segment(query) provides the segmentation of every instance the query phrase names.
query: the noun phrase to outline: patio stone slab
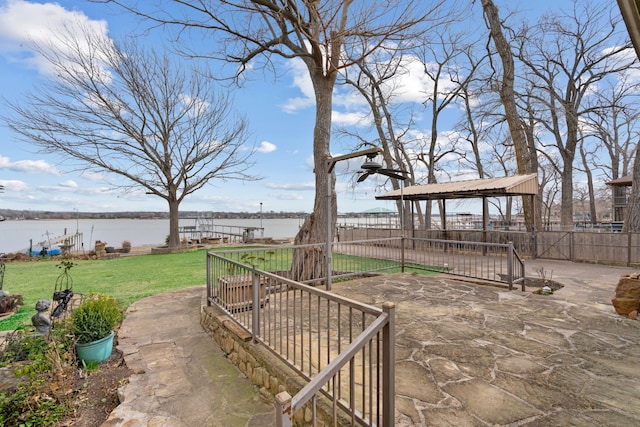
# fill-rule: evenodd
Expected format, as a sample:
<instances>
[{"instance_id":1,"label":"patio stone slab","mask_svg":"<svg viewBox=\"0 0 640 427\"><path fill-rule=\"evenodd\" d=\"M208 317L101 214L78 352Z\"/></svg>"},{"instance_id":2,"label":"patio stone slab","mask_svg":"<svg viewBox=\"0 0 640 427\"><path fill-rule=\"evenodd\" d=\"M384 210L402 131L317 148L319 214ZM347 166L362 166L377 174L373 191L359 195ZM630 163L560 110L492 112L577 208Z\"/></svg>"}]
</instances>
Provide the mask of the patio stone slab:
<instances>
[{"instance_id":1,"label":"patio stone slab","mask_svg":"<svg viewBox=\"0 0 640 427\"><path fill-rule=\"evenodd\" d=\"M333 292L379 306L385 301L396 302L396 426L538 426L561 425L584 426L640 426L640 321L619 317L607 299L608 286L600 280L596 281L553 278L566 286L549 296L464 281L448 275L424 276L412 274L396 274L371 277L333 284ZM610 296L614 293L618 277L614 274L610 279Z\"/></svg>"}]
</instances>

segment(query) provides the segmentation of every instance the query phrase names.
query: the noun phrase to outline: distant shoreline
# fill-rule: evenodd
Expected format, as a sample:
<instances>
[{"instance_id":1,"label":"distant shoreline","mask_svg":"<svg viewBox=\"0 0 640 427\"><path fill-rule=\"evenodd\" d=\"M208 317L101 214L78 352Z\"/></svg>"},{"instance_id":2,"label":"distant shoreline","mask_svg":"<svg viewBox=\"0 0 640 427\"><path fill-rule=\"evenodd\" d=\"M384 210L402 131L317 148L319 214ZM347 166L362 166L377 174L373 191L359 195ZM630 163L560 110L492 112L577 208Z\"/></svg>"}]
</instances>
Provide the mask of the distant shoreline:
<instances>
[{"instance_id":1,"label":"distant shoreline","mask_svg":"<svg viewBox=\"0 0 640 427\"><path fill-rule=\"evenodd\" d=\"M158 219L169 219L169 212L152 211L154 212L143 211L99 212L53 211L19 210L4 209L0 209L0 216L6 220L58 220L81 219L139 219L143 220ZM304 218L310 214L303 212L245 212L181 211L179 215L179 219L193 219L197 218L218 219L287 219Z\"/></svg>"}]
</instances>

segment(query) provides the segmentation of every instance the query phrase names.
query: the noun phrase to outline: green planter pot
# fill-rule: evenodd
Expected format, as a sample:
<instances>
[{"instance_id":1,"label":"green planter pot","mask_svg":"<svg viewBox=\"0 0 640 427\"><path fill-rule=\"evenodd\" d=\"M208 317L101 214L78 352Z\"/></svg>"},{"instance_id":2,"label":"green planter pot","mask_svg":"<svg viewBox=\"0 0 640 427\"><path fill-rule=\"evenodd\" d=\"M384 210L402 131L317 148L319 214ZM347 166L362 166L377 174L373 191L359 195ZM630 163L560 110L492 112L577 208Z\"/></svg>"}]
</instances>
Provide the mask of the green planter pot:
<instances>
[{"instance_id":1,"label":"green planter pot","mask_svg":"<svg viewBox=\"0 0 640 427\"><path fill-rule=\"evenodd\" d=\"M115 335L113 331L106 337L89 343L83 344L76 343L75 345L78 358L85 363L94 362L100 363L108 359L112 352L114 335Z\"/></svg>"}]
</instances>

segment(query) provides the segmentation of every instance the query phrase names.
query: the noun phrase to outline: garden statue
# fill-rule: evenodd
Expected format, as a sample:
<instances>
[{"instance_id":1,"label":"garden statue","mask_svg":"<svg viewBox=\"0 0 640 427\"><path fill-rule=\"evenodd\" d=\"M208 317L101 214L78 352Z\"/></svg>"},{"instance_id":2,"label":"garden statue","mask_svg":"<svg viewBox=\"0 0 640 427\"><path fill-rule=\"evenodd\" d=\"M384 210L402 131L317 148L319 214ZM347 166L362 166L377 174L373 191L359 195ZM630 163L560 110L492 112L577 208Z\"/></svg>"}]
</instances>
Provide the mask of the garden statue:
<instances>
[{"instance_id":1,"label":"garden statue","mask_svg":"<svg viewBox=\"0 0 640 427\"><path fill-rule=\"evenodd\" d=\"M38 313L31 317L33 326L35 327L37 332L47 335L50 331L52 322L50 318L46 313L48 310L51 304L49 300L38 300L35 307Z\"/></svg>"}]
</instances>

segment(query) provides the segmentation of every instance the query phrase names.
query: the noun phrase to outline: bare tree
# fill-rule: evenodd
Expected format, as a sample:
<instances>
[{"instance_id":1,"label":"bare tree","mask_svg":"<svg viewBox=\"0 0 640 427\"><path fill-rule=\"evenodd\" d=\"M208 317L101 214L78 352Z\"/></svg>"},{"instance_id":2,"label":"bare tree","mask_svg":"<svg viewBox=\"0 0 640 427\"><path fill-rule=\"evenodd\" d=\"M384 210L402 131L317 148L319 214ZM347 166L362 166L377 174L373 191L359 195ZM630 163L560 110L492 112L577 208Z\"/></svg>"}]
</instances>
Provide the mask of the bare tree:
<instances>
[{"instance_id":1,"label":"bare tree","mask_svg":"<svg viewBox=\"0 0 640 427\"><path fill-rule=\"evenodd\" d=\"M569 14L545 15L537 26L523 29L518 36L518 57L527 69L526 77L539 104L544 107L538 110L547 114L540 122L552 136L561 160L560 170L562 183L561 204L561 226L570 227L573 223L573 184L574 162L579 142L579 125L581 118L590 111L586 99L598 83L628 69L634 61L624 54L632 48L630 42L621 36L622 22L618 15L610 13L609 5L577 4Z\"/></svg>"},{"instance_id":2,"label":"bare tree","mask_svg":"<svg viewBox=\"0 0 640 427\"><path fill-rule=\"evenodd\" d=\"M365 61L359 62L344 72L344 81L358 92L367 103L373 122L372 126L377 137L375 143L380 146L385 168L398 170L406 172L406 180L401 184L398 179L391 177L385 179L391 182L393 190L398 190L401 185L415 184L413 166L408 153L403 143L413 123L413 114L409 111L407 123L401 124L399 118L402 114L397 112L392 101L395 96L395 80L401 77L405 72L406 61L414 60L412 56L405 57L399 49L393 47L376 51ZM405 202L405 206L401 208L401 201L397 201L398 212L404 212L402 224L407 228L412 220L410 202ZM343 133L361 140L361 145L365 146L371 143L361 136L343 129Z\"/></svg>"},{"instance_id":3,"label":"bare tree","mask_svg":"<svg viewBox=\"0 0 640 427\"><path fill-rule=\"evenodd\" d=\"M476 170L479 178L491 176L490 163L483 155L483 142L489 138L493 124L485 122L484 117L492 114L491 109L485 109L490 103L485 99L478 103L485 92L484 88L488 82L477 72L465 85L462 85L459 95L464 113L454 128L460 133L461 139L468 145L468 149L463 150L460 162L463 168L471 168ZM475 69L480 69L480 64L487 60L487 55L481 57L476 57L473 51L469 49L465 53L468 63ZM486 148L492 148L494 144L486 144Z\"/></svg>"},{"instance_id":4,"label":"bare tree","mask_svg":"<svg viewBox=\"0 0 640 427\"><path fill-rule=\"evenodd\" d=\"M469 150L472 155L463 156L463 163L477 170L479 177L512 175L520 172L513 136L504 106L502 91L504 78L495 68L495 62L491 61L489 67L479 68L474 77L459 95L464 100L465 116L456 126L472 149ZM536 114L536 109L530 94L530 88L522 88L514 74L513 90L514 100L517 109L519 126L524 135L527 157L526 162L528 173L537 173L539 167L537 154L539 137L537 130L539 118ZM533 224L541 224L541 203L535 203L531 207L528 197L525 201L526 226L531 229ZM514 204L512 198L508 198L504 209L492 201L506 221L510 221L511 208ZM485 64L497 54L488 46L486 56L473 59L470 51L468 55L471 62L481 61ZM540 184L537 201L541 200L543 188ZM485 147L481 153L480 147Z\"/></svg>"},{"instance_id":5,"label":"bare tree","mask_svg":"<svg viewBox=\"0 0 640 427\"><path fill-rule=\"evenodd\" d=\"M453 154L459 156L463 155L455 141L444 147L439 143L441 136L439 131L444 111L451 105L460 100L460 96L475 76L476 70L483 62L468 61L469 57L468 52L471 48L466 33L454 33L449 26L438 32L437 40L427 45L422 55L424 72L431 84L429 92L424 94L426 98L424 104L431 117L430 134L424 141L424 147L418 155L419 160L427 167L427 183L437 183L436 172L438 164L441 160ZM432 205L429 200L425 209L425 214L428 219L425 224L430 228L432 209ZM444 206L440 205L441 227L445 228L446 218L444 214Z\"/></svg>"},{"instance_id":6,"label":"bare tree","mask_svg":"<svg viewBox=\"0 0 640 427\"><path fill-rule=\"evenodd\" d=\"M636 232L640 231L640 184L639 186L637 177L640 177L640 149L636 149L633 170L633 183L629 200L629 205L622 232Z\"/></svg>"},{"instance_id":7,"label":"bare tree","mask_svg":"<svg viewBox=\"0 0 640 427\"><path fill-rule=\"evenodd\" d=\"M592 157L594 167L602 170L607 180L614 180L631 173L635 151L640 134L640 126L638 122L640 111L637 106L639 100L639 84L627 73L620 73L616 80L604 82L599 85L598 91L590 95L589 111L583 118L585 136L598 154Z\"/></svg>"},{"instance_id":8,"label":"bare tree","mask_svg":"<svg viewBox=\"0 0 640 427\"><path fill-rule=\"evenodd\" d=\"M169 247L179 246L179 204L189 195L200 189L213 179L254 179L246 173L251 164L252 147L246 145L246 125L243 119L234 118L229 97L217 93L209 80L194 68L189 75L168 56L142 50L131 44L117 46L108 38L93 34L87 29L81 29L81 37L69 29L58 32L58 39L35 47L48 63L54 78L42 88L9 105L11 113L3 118L6 124L26 141L39 147L44 152L58 154L68 161L76 161L79 168L91 170L95 168L127 179L126 188L140 188L167 201L170 214Z\"/></svg>"},{"instance_id":9,"label":"bare tree","mask_svg":"<svg viewBox=\"0 0 640 427\"><path fill-rule=\"evenodd\" d=\"M509 176L514 174L517 167L515 160L515 154L510 143L498 143L490 145L491 154L490 163L492 173L501 176ZM498 211L502 219L506 225L511 225L512 217L513 197L510 196L505 198L504 208L502 206L499 199L495 199L491 202ZM510 139L508 135L503 135L502 139Z\"/></svg>"},{"instance_id":10,"label":"bare tree","mask_svg":"<svg viewBox=\"0 0 640 427\"><path fill-rule=\"evenodd\" d=\"M553 230L554 207L557 205L557 197L560 192L559 182L560 183L559 175L560 174L554 162L546 161L541 164L539 170L539 180L542 191L541 203L542 215L542 226L544 230Z\"/></svg>"},{"instance_id":11,"label":"bare tree","mask_svg":"<svg viewBox=\"0 0 640 427\"><path fill-rule=\"evenodd\" d=\"M314 0L231 0L190 2L177 1L140 2L133 0L105 0L115 3L158 24L176 27L185 53L200 57L217 58L237 67L235 71L240 75L247 66L257 67L262 64L274 70L277 66L273 57L298 58L305 64L314 90L316 105L315 127L313 133L313 150L316 194L313 213L308 216L295 239L295 244L325 242L326 229L335 229L335 214L328 216L326 199L330 200L330 208L333 213L337 212L335 197L335 175L329 168L332 106L332 93L340 71L362 60L385 43L402 45L416 40L428 24L441 20L439 12L444 1L426 2L395 0L376 2L361 0L340 0L325 2ZM294 261L294 272L299 272L298 279L324 276L324 262L308 265L299 255ZM190 41L204 38L221 42L207 51L188 52ZM329 216L333 222L327 225Z\"/></svg>"},{"instance_id":12,"label":"bare tree","mask_svg":"<svg viewBox=\"0 0 640 427\"><path fill-rule=\"evenodd\" d=\"M503 22L500 18L499 11L492 0L481 0L484 15L490 30L490 36L493 41L502 64L502 79L499 91L515 152L518 170L519 174L536 173L531 159L536 156L529 149L524 128L517 109L515 87L515 65L514 56L509 43L503 31ZM533 207L529 202L528 198L523 198L523 204L525 219L525 223L530 232L534 219Z\"/></svg>"},{"instance_id":13,"label":"bare tree","mask_svg":"<svg viewBox=\"0 0 640 427\"><path fill-rule=\"evenodd\" d=\"M623 231L627 232L636 232L640 231L640 149L636 148L633 171L633 177L632 188L627 215ZM640 57L640 43L638 35L638 27L637 23L638 7L638 3L628 0L618 0L618 6L623 16L627 29L628 34L630 35L635 49L636 57Z\"/></svg>"},{"instance_id":14,"label":"bare tree","mask_svg":"<svg viewBox=\"0 0 640 427\"><path fill-rule=\"evenodd\" d=\"M590 160L594 155L594 151L585 146L585 142L584 137L581 137L581 142L579 145L580 158L582 163L582 172L585 174L587 181L585 189L577 189L582 202L581 209L582 207L583 220L586 221L584 218L584 201L585 197L589 207L589 216L591 224L594 225L597 223L597 216L595 194L595 189L593 173Z\"/></svg>"}]
</instances>

